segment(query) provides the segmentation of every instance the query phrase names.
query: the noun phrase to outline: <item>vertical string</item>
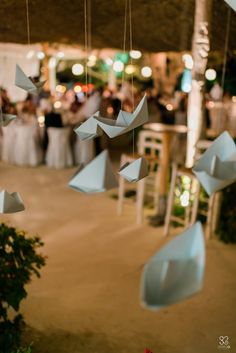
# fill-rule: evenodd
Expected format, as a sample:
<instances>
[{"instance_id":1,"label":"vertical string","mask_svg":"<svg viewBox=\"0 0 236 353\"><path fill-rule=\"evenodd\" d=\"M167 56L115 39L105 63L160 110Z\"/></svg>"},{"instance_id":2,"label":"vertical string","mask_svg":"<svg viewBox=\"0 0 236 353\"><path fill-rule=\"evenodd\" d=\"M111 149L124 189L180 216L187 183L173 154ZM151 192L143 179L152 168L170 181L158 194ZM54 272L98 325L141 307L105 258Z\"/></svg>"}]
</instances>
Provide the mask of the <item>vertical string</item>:
<instances>
[{"instance_id":1,"label":"vertical string","mask_svg":"<svg viewBox=\"0 0 236 353\"><path fill-rule=\"evenodd\" d=\"M123 45L123 54L125 54L126 50L126 41L127 25L127 11L128 5L127 1L129 0L125 0L125 6L124 23L124 28ZM122 83L121 87L123 88L124 83L125 79L125 72L123 69L122 76ZM121 110L123 107L123 100L122 98L121 105Z\"/></svg>"},{"instance_id":2,"label":"vertical string","mask_svg":"<svg viewBox=\"0 0 236 353\"><path fill-rule=\"evenodd\" d=\"M88 39L87 22L87 0L84 0L84 28L85 46L85 82L87 87L88 81L88 71L87 67L88 53ZM87 101L88 94L86 89L86 99Z\"/></svg>"},{"instance_id":3,"label":"vertical string","mask_svg":"<svg viewBox=\"0 0 236 353\"><path fill-rule=\"evenodd\" d=\"M27 37L28 45L30 45L30 32L29 17L29 0L26 0L26 17L27 33Z\"/></svg>"},{"instance_id":4,"label":"vertical string","mask_svg":"<svg viewBox=\"0 0 236 353\"><path fill-rule=\"evenodd\" d=\"M132 51L133 47L133 40L132 23L132 0L129 0L129 27L130 51ZM133 71L131 74L131 87L132 105L132 109L134 112L134 88ZM135 130L134 128L132 132L133 148L133 157L134 159L135 149ZM132 57L130 57L130 63L132 67L133 62Z\"/></svg>"},{"instance_id":5,"label":"vertical string","mask_svg":"<svg viewBox=\"0 0 236 353\"><path fill-rule=\"evenodd\" d=\"M88 1L88 58L90 54L91 55L92 48L91 35L91 2L90 0L86 0ZM88 69L88 83L91 83L91 75ZM87 64L86 65L87 67Z\"/></svg>"}]
</instances>

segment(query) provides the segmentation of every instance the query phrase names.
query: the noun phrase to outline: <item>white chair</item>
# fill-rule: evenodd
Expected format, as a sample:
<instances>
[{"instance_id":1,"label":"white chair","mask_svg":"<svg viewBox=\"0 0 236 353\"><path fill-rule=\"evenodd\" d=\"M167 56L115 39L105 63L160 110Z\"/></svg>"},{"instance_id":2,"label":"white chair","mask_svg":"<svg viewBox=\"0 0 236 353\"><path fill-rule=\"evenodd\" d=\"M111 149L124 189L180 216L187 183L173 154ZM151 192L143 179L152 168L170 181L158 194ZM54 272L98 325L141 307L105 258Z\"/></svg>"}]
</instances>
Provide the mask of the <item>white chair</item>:
<instances>
[{"instance_id":1,"label":"white chair","mask_svg":"<svg viewBox=\"0 0 236 353\"><path fill-rule=\"evenodd\" d=\"M121 166L128 162L132 162L133 160L143 156L147 159L149 166L149 175L145 178L136 183L137 190L136 197L136 222L138 225L142 224L143 218L143 212L144 202L145 196L151 196L153 199L155 212L158 208L158 189L160 170L161 166L160 162L160 155L162 151L162 136L160 133L144 130L139 133L138 144L138 154L133 155L131 154L122 154L121 159ZM121 215L123 211L123 206L125 194L125 179L121 177L119 179L118 200L117 211L118 215Z\"/></svg>"},{"instance_id":2,"label":"white chair","mask_svg":"<svg viewBox=\"0 0 236 353\"><path fill-rule=\"evenodd\" d=\"M53 128L51 127L47 129L49 141L48 146L46 154L46 163L48 167L57 168L57 169L62 168L69 167L73 165L73 162L71 149L69 137L70 137L70 128Z\"/></svg>"},{"instance_id":3,"label":"white chair","mask_svg":"<svg viewBox=\"0 0 236 353\"><path fill-rule=\"evenodd\" d=\"M75 164L86 164L90 162L95 156L94 140L81 140L77 135L74 149Z\"/></svg>"},{"instance_id":4,"label":"white chair","mask_svg":"<svg viewBox=\"0 0 236 353\"><path fill-rule=\"evenodd\" d=\"M15 140L17 125L13 122L7 126L2 128L3 135L2 138L2 160L5 162L10 163L14 163L14 154L15 144Z\"/></svg>"},{"instance_id":5,"label":"white chair","mask_svg":"<svg viewBox=\"0 0 236 353\"><path fill-rule=\"evenodd\" d=\"M42 163L42 150L40 144L38 129L38 125L34 123L30 124L21 124L15 125L15 136L13 141L14 149L14 161L13 161L16 165L23 166L36 166Z\"/></svg>"}]
</instances>

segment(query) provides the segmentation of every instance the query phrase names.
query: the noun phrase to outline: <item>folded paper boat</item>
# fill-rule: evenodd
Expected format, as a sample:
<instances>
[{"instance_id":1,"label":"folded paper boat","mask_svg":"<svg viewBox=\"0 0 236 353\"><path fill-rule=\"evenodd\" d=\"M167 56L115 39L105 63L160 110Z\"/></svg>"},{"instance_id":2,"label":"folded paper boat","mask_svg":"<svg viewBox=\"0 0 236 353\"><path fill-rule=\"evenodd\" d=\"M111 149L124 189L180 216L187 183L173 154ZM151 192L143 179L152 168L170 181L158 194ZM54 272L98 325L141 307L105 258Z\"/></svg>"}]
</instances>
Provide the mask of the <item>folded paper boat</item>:
<instances>
[{"instance_id":1,"label":"folded paper boat","mask_svg":"<svg viewBox=\"0 0 236 353\"><path fill-rule=\"evenodd\" d=\"M91 117L85 122L77 129L76 128L76 132L80 137L82 139L93 138L101 134L101 129L111 138L121 135L134 129L139 126L143 125L143 124L148 122L148 114L147 99L145 94L144 96L132 114L121 110L120 111L116 120L100 117L98 112ZM99 131L97 127L101 127Z\"/></svg>"},{"instance_id":2,"label":"folded paper boat","mask_svg":"<svg viewBox=\"0 0 236 353\"><path fill-rule=\"evenodd\" d=\"M153 256L144 267L144 269L141 280L141 302L144 307L153 310L158 310L164 307L181 301L197 293L202 289L205 263L205 248L203 230L200 222L197 222L196 224L172 240Z\"/></svg>"},{"instance_id":3,"label":"folded paper boat","mask_svg":"<svg viewBox=\"0 0 236 353\"><path fill-rule=\"evenodd\" d=\"M16 65L15 84L18 87L23 89L32 94L38 94L42 89L42 88L46 81L38 82L37 83L33 82L31 78L27 76L19 66L20 65Z\"/></svg>"},{"instance_id":4,"label":"folded paper boat","mask_svg":"<svg viewBox=\"0 0 236 353\"><path fill-rule=\"evenodd\" d=\"M107 149L101 153L94 159L88 164L84 167L80 167L74 176L70 180L68 185L72 188L78 191L86 193L96 193L103 192L110 189L118 187L118 184L116 178L113 172L111 163Z\"/></svg>"},{"instance_id":5,"label":"folded paper boat","mask_svg":"<svg viewBox=\"0 0 236 353\"><path fill-rule=\"evenodd\" d=\"M88 119L82 124L77 128L74 130L81 140L85 140L92 139L98 136L101 136L103 133L102 129L98 126L98 123L96 119L94 118L99 117L99 112L96 112L95 114Z\"/></svg>"},{"instance_id":6,"label":"folded paper boat","mask_svg":"<svg viewBox=\"0 0 236 353\"><path fill-rule=\"evenodd\" d=\"M148 164L145 158L144 157L140 157L140 158L130 163L126 163L124 166L123 165L119 171L119 174L127 180L131 182L136 182L142 179L148 175Z\"/></svg>"},{"instance_id":7,"label":"folded paper boat","mask_svg":"<svg viewBox=\"0 0 236 353\"><path fill-rule=\"evenodd\" d=\"M229 133L225 131L217 138L197 162L193 168L193 171L208 194L209 196L215 192L220 190L233 183L236 179L236 147L234 142Z\"/></svg>"},{"instance_id":8,"label":"folded paper boat","mask_svg":"<svg viewBox=\"0 0 236 353\"><path fill-rule=\"evenodd\" d=\"M13 213L23 211L25 208L22 200L20 196L17 192L15 192L11 194L4 190L0 192L0 213Z\"/></svg>"}]
</instances>

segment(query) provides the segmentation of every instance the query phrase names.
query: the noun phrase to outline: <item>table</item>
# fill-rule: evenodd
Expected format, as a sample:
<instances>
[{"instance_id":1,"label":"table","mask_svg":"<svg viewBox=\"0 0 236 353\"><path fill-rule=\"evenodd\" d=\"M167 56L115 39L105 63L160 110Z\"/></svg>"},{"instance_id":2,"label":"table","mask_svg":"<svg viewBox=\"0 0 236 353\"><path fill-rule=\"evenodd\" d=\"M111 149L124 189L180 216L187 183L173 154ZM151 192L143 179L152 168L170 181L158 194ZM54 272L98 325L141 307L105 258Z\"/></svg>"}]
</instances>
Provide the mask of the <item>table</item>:
<instances>
[{"instance_id":1,"label":"table","mask_svg":"<svg viewBox=\"0 0 236 353\"><path fill-rule=\"evenodd\" d=\"M159 123L151 123L143 125L144 129L162 133L163 137L162 141L163 147L160 159L161 168L160 173L159 199L160 200L159 205L159 210L158 214L161 218L162 222L164 219L165 212L166 206L166 201L168 189L168 180L169 172L170 158L171 140L175 134L187 134L188 130L187 126L183 125L170 125Z\"/></svg>"}]
</instances>

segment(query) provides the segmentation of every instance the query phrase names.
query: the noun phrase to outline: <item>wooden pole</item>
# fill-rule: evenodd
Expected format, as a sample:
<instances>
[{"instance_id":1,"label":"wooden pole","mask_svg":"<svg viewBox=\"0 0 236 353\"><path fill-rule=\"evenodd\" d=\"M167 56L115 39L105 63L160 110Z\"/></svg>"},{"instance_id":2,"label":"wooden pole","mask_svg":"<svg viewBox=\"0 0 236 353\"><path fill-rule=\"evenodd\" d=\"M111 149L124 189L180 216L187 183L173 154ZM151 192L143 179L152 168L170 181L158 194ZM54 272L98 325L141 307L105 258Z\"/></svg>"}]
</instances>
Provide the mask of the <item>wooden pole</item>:
<instances>
[{"instance_id":1,"label":"wooden pole","mask_svg":"<svg viewBox=\"0 0 236 353\"><path fill-rule=\"evenodd\" d=\"M192 55L194 64L192 71L192 88L189 95L187 116L188 124L187 148L186 165L188 167L192 167L194 160L195 150L195 146L200 136L203 125L204 94L205 78L205 74L210 46L209 35L209 27L212 9L212 0L195 0L195 12L194 31L192 45Z\"/></svg>"}]
</instances>

